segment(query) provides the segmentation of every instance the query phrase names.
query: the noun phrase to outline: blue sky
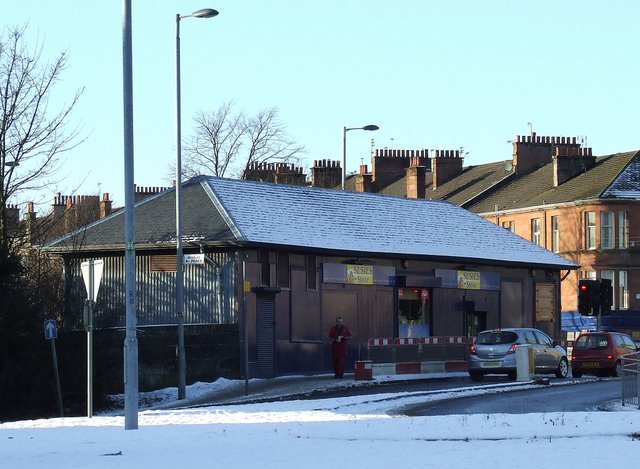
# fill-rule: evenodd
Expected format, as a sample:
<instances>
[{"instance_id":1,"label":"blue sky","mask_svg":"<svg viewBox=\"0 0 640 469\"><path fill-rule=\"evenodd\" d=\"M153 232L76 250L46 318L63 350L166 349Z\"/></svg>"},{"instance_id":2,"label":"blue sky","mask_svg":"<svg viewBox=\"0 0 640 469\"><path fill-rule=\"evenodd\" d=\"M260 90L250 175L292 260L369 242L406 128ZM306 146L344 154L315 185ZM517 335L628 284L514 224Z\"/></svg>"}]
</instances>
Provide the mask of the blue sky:
<instances>
[{"instance_id":1,"label":"blue sky","mask_svg":"<svg viewBox=\"0 0 640 469\"><path fill-rule=\"evenodd\" d=\"M640 3L635 0L600 2L538 0L534 2L503 0L395 0L332 0L320 2L293 0L214 0L207 2L133 0L135 182L139 186L168 186L173 178L170 168L175 159L175 16L210 6L221 13L214 19L185 19L181 23L183 137L191 135L194 112L211 111L230 100L250 115L275 105L290 136L306 147L305 169L318 159L342 160L342 126L357 127L372 123L381 127L377 132L352 131L348 135L348 172L355 171L360 163L369 164L373 137L375 148L418 149L465 149L465 166L509 159L514 136L530 134L580 137L598 155L640 149L638 73ZM44 44L43 58L48 59L63 50L69 51L69 65L54 91L51 107L70 99L76 89L85 88L72 120L82 126L87 141L66 155L60 183L41 194L22 194L18 204L34 199L46 212L56 191L66 195L108 192L116 205L124 204L122 122L122 2L102 0L94 2L24 0L3 5L2 27L28 24L28 37L34 44L38 37Z\"/></svg>"}]
</instances>

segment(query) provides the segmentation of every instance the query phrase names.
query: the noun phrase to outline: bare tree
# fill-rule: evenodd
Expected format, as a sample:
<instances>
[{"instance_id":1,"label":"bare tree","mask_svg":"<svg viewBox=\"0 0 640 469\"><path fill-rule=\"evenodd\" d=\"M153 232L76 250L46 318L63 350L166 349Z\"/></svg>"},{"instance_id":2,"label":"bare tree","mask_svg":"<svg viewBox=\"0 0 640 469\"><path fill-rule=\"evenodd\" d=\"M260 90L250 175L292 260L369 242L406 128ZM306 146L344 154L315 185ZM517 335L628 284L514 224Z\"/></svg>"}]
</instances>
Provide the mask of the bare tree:
<instances>
[{"instance_id":1,"label":"bare tree","mask_svg":"<svg viewBox=\"0 0 640 469\"><path fill-rule=\"evenodd\" d=\"M68 120L83 90L78 90L61 109L52 112L48 109L51 93L66 67L68 58L65 52L61 53L50 62L44 64L41 58L42 43L38 42L31 50L25 43L25 27L15 27L4 32L0 38L0 242L0 249L7 249L11 241L7 230L6 206L8 200L21 192L41 189L52 182L49 178L59 170L59 155L80 144L78 128L68 129Z\"/></svg>"},{"instance_id":2,"label":"bare tree","mask_svg":"<svg viewBox=\"0 0 640 469\"><path fill-rule=\"evenodd\" d=\"M269 162L292 162L304 151L304 147L299 145L287 135L284 125L278 120L278 109L274 107L266 109L251 117L242 112L233 113L233 102L226 102L212 113L200 112L194 118L196 125L193 137L185 146L186 153L183 168L184 175L189 177L201 174L209 174L217 176L231 176L244 179L247 169L254 163L259 164Z\"/></svg>"}]
</instances>

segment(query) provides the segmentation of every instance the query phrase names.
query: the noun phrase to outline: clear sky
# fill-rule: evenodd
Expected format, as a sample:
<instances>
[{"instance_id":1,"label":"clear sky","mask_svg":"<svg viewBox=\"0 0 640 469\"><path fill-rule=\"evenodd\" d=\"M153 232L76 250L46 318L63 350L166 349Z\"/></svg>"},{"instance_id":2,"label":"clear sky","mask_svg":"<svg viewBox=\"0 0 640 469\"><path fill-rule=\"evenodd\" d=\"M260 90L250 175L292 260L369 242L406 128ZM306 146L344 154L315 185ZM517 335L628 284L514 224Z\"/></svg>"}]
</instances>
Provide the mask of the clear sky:
<instances>
[{"instance_id":1,"label":"clear sky","mask_svg":"<svg viewBox=\"0 0 640 469\"><path fill-rule=\"evenodd\" d=\"M342 128L378 124L378 132L349 131L347 171L355 171L360 163L370 164L372 141L375 148L418 149L465 149L465 166L509 159L514 136L530 134L579 137L598 155L640 149L638 63L640 2L636 0L585 1L439 0L330 0L321 2L294 0L212 0L208 2L133 0L135 182L139 186L169 186L173 178L170 167L175 160L175 16L208 7L220 10L214 19L185 19L181 23L183 137L191 135L194 112L215 110L223 103L234 99L237 109L252 114L275 105L290 136L307 149L303 166L308 169L316 159L342 160ZM109 193L116 206L124 203L123 111L122 102L122 2L118 0L85 2L24 0L4 3L0 23L3 27L28 24L28 38L44 42L43 58L48 59L64 49L69 52L69 65L55 89L51 106L70 99L76 89L85 88L71 122L82 125L86 141L66 156L61 182L40 196L23 194L14 204L34 200L43 204L39 210L47 211L57 191L65 195Z\"/></svg>"}]
</instances>

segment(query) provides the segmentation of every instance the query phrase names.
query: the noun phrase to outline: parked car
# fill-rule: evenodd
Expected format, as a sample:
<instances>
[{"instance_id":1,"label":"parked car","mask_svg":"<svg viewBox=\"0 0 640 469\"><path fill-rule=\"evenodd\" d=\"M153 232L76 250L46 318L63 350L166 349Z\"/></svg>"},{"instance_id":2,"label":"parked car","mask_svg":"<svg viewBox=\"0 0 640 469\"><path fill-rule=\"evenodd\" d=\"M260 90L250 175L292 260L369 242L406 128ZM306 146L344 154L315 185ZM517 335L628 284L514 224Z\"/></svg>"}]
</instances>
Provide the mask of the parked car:
<instances>
[{"instance_id":1,"label":"parked car","mask_svg":"<svg viewBox=\"0 0 640 469\"><path fill-rule=\"evenodd\" d=\"M517 374L516 363L516 350L519 345L527 344L532 345L535 373L554 373L558 377L567 377L569 366L565 349L560 346L542 331L532 328L505 328L484 331L479 333L469 348L468 371L472 379L481 380L485 374L506 374L512 379L516 379Z\"/></svg>"},{"instance_id":2,"label":"parked car","mask_svg":"<svg viewBox=\"0 0 640 469\"><path fill-rule=\"evenodd\" d=\"M626 334L615 332L591 332L580 334L574 343L571 360L572 374L575 377L580 377L584 374L595 374L603 376L620 376L622 368L620 356L638 351L638 347L632 338Z\"/></svg>"}]
</instances>

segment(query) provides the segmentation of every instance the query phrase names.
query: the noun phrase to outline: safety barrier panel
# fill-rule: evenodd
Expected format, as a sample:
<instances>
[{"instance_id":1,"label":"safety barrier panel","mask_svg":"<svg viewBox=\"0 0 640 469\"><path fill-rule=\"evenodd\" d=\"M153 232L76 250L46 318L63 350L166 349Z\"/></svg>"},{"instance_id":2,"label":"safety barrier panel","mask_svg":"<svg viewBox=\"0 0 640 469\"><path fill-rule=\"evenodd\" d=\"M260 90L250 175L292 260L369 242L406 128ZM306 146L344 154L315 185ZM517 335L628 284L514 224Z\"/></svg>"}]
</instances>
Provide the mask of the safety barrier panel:
<instances>
[{"instance_id":1,"label":"safety barrier panel","mask_svg":"<svg viewBox=\"0 0 640 469\"><path fill-rule=\"evenodd\" d=\"M635 352L621 356L622 369L621 382L622 405L630 404L635 405L640 409L640 352Z\"/></svg>"},{"instance_id":2,"label":"safety barrier panel","mask_svg":"<svg viewBox=\"0 0 640 469\"><path fill-rule=\"evenodd\" d=\"M430 337L393 338L369 338L367 345L366 359L371 360L375 363L419 363L428 362L453 363L466 362L469 344L473 343L473 338L461 336L432 336ZM401 365L400 374L406 372L404 368L411 369L417 365Z\"/></svg>"},{"instance_id":3,"label":"safety barrier panel","mask_svg":"<svg viewBox=\"0 0 640 469\"><path fill-rule=\"evenodd\" d=\"M444 336L440 337L430 337L408 338L372 338L368 340L369 346L411 345L417 345L422 344L431 345L454 344L468 344L473 343L474 339L473 337L456 336Z\"/></svg>"}]
</instances>

